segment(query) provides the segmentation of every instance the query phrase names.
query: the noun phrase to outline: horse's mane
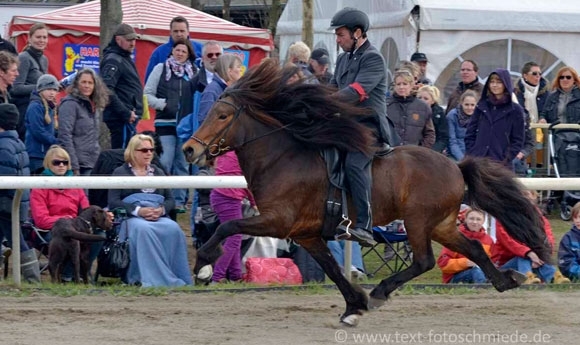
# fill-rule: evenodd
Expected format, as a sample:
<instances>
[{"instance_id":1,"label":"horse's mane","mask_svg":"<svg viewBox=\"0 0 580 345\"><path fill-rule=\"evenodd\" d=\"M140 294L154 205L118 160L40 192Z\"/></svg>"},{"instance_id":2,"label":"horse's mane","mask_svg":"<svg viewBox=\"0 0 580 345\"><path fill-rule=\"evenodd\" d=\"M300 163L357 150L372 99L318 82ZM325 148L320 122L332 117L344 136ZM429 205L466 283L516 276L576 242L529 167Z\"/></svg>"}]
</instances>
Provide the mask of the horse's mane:
<instances>
[{"instance_id":1,"label":"horse's mane","mask_svg":"<svg viewBox=\"0 0 580 345\"><path fill-rule=\"evenodd\" d=\"M282 69L275 60L267 59L259 65L252 68L239 80L226 91L222 97L231 97L235 104L245 107L247 114L257 120L270 126L278 127L289 125L286 129L292 137L309 148L317 149L329 147L336 147L342 150L369 152L372 142L372 131L356 121L353 117L368 115L370 111L340 101L332 95L336 90L322 85L298 83L286 86L282 81Z\"/></svg>"}]
</instances>

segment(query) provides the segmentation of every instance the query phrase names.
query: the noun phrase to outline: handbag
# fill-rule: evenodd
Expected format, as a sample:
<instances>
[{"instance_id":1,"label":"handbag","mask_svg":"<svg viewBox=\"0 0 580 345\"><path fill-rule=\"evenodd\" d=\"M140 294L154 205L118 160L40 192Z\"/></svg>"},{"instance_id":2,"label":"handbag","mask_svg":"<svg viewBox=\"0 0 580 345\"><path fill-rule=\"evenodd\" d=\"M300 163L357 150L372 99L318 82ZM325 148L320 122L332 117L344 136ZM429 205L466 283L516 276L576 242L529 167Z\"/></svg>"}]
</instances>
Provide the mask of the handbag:
<instances>
[{"instance_id":1,"label":"handbag","mask_svg":"<svg viewBox=\"0 0 580 345\"><path fill-rule=\"evenodd\" d=\"M118 239L118 235L113 238L106 240L97 259L98 264L96 277L100 276L115 278L124 278L130 263L129 238L121 242Z\"/></svg>"}]
</instances>

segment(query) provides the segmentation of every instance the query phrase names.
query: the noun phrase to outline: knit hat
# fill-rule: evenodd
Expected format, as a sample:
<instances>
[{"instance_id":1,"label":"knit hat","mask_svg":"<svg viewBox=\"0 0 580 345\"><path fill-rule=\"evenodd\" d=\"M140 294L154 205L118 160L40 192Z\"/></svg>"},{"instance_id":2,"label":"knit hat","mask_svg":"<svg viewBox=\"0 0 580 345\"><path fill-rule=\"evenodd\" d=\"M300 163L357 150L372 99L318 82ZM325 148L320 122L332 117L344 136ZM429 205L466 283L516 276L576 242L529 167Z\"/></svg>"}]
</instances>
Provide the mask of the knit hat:
<instances>
[{"instance_id":1,"label":"knit hat","mask_svg":"<svg viewBox=\"0 0 580 345\"><path fill-rule=\"evenodd\" d=\"M7 130L15 130L18 123L19 113L17 108L14 104L4 103L0 103L0 128Z\"/></svg>"},{"instance_id":2,"label":"knit hat","mask_svg":"<svg viewBox=\"0 0 580 345\"><path fill-rule=\"evenodd\" d=\"M57 79L53 75L49 74L44 74L39 78L37 82L36 89L39 92L50 89L59 91L58 90L60 89L60 85Z\"/></svg>"}]
</instances>

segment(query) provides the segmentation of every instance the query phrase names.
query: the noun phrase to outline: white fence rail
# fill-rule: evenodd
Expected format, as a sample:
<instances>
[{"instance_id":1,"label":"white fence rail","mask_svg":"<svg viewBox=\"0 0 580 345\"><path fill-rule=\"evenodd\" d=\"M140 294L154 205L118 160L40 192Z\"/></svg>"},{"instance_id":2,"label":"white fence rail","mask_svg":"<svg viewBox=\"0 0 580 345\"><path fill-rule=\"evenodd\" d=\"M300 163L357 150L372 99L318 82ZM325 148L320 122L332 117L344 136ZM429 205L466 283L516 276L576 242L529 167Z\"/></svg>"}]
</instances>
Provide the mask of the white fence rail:
<instances>
[{"instance_id":1,"label":"white fence rail","mask_svg":"<svg viewBox=\"0 0 580 345\"><path fill-rule=\"evenodd\" d=\"M155 188L194 188L198 189L219 188L246 188L247 184L244 177L238 176L165 176L145 177L123 176L75 176L71 177L37 176L0 176L0 189L17 189L13 203L12 224L13 249L12 253L14 285L21 286L20 265L20 246L19 205L23 189L39 188L44 189L51 189L55 188L62 189L72 188L95 189ZM543 190L580 190L580 179L574 178L522 178L518 180L528 189Z\"/></svg>"}]
</instances>

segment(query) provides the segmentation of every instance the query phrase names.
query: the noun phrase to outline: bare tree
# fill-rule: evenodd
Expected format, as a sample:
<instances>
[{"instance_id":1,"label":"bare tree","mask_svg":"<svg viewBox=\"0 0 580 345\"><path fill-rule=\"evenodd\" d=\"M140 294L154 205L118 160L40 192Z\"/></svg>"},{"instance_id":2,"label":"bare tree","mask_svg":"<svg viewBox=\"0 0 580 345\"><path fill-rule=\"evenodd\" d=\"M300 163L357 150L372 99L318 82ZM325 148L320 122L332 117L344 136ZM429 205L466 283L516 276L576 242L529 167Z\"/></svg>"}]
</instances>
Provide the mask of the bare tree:
<instances>
[{"instance_id":1,"label":"bare tree","mask_svg":"<svg viewBox=\"0 0 580 345\"><path fill-rule=\"evenodd\" d=\"M312 48L313 46L313 0L303 0L303 18L302 37L302 41L308 46Z\"/></svg>"},{"instance_id":2,"label":"bare tree","mask_svg":"<svg viewBox=\"0 0 580 345\"><path fill-rule=\"evenodd\" d=\"M197 10L201 10L202 8L201 1L199 0L191 0L191 2L190 7Z\"/></svg>"},{"instance_id":3,"label":"bare tree","mask_svg":"<svg viewBox=\"0 0 580 345\"><path fill-rule=\"evenodd\" d=\"M277 23L282 13L280 0L272 0L272 3L268 14L267 21L267 27L270 31L271 32L273 37L276 35Z\"/></svg>"},{"instance_id":4,"label":"bare tree","mask_svg":"<svg viewBox=\"0 0 580 345\"><path fill-rule=\"evenodd\" d=\"M231 6L231 0L223 0L222 14L222 18L226 20L230 21L232 20L230 12Z\"/></svg>"},{"instance_id":5,"label":"bare tree","mask_svg":"<svg viewBox=\"0 0 580 345\"><path fill-rule=\"evenodd\" d=\"M100 53L101 58L104 57L102 53L104 49L108 44L113 36L114 31L117 26L122 23L123 18L123 14L122 9L121 0L101 0L100 29Z\"/></svg>"}]
</instances>

